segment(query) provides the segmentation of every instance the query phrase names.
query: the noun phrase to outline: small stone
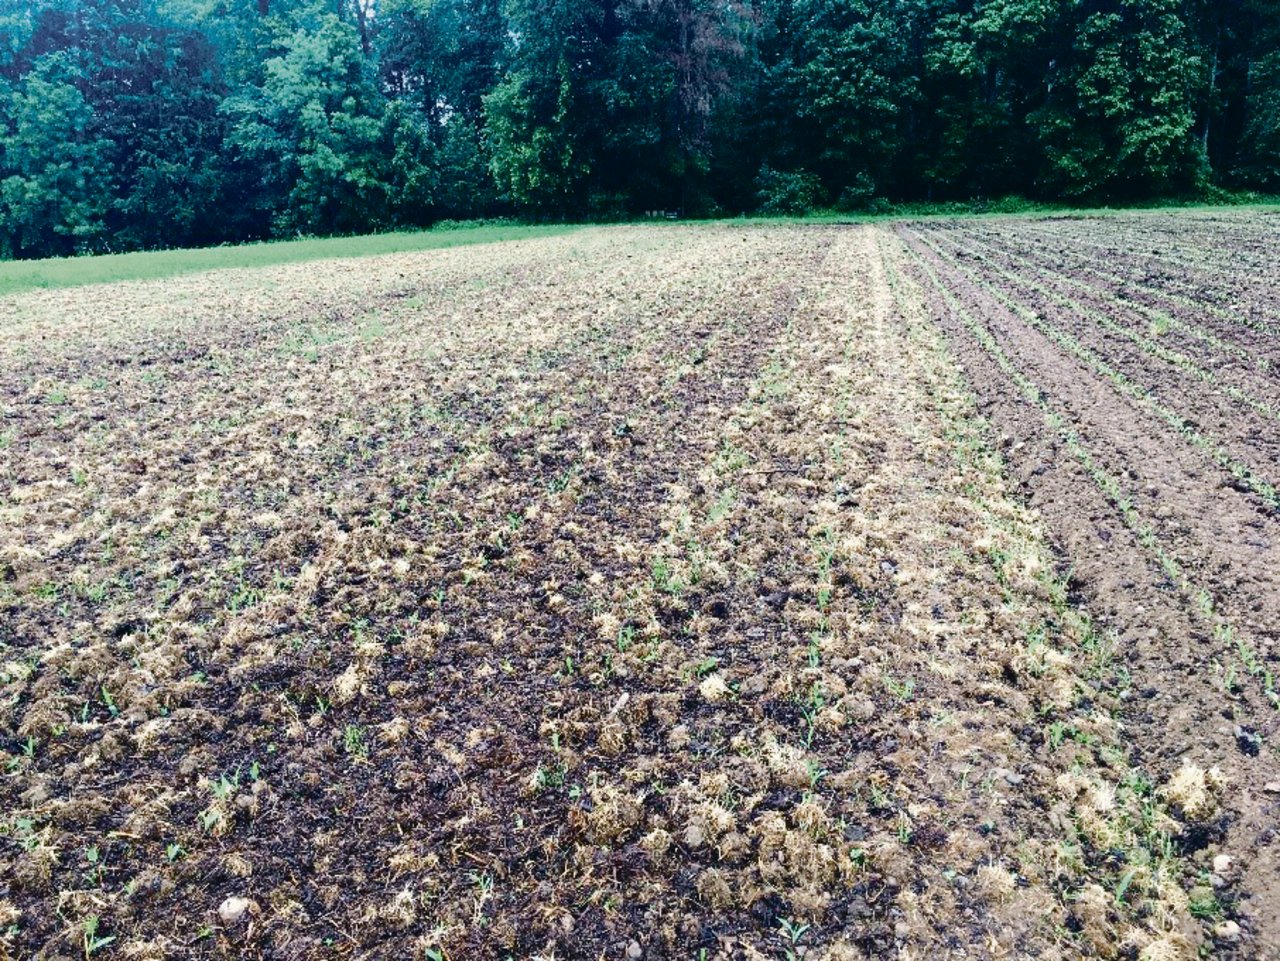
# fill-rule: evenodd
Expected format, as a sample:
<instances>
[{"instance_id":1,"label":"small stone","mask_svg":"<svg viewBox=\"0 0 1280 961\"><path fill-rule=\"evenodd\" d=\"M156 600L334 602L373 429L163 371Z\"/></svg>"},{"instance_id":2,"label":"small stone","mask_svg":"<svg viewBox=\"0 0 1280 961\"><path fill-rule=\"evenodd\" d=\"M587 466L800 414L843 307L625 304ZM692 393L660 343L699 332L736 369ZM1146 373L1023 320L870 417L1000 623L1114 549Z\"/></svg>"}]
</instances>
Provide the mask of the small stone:
<instances>
[{"instance_id":1,"label":"small stone","mask_svg":"<svg viewBox=\"0 0 1280 961\"><path fill-rule=\"evenodd\" d=\"M257 904L249 898L233 896L224 900L218 908L218 913L222 921L228 925L234 925L244 918L247 913L258 913L259 909Z\"/></svg>"},{"instance_id":2,"label":"small stone","mask_svg":"<svg viewBox=\"0 0 1280 961\"><path fill-rule=\"evenodd\" d=\"M1240 926L1234 921L1228 920L1218 924L1214 928L1214 936L1220 940L1233 942L1239 939L1241 931Z\"/></svg>"},{"instance_id":3,"label":"small stone","mask_svg":"<svg viewBox=\"0 0 1280 961\"><path fill-rule=\"evenodd\" d=\"M1226 879L1222 875L1215 873L1211 873L1208 878L1210 884L1216 891L1227 887L1228 883Z\"/></svg>"},{"instance_id":4,"label":"small stone","mask_svg":"<svg viewBox=\"0 0 1280 961\"><path fill-rule=\"evenodd\" d=\"M638 961L643 955L643 950L641 946L636 940L631 940L626 949L626 956L633 961Z\"/></svg>"},{"instance_id":5,"label":"small stone","mask_svg":"<svg viewBox=\"0 0 1280 961\"><path fill-rule=\"evenodd\" d=\"M684 841L686 845L691 848L697 848L701 846L705 843L706 837L705 832L701 825L695 823L689 825L684 833Z\"/></svg>"},{"instance_id":6,"label":"small stone","mask_svg":"<svg viewBox=\"0 0 1280 961\"><path fill-rule=\"evenodd\" d=\"M1212 864L1214 873L1222 875L1227 873L1232 863L1232 859L1229 855L1223 854L1219 854L1213 858Z\"/></svg>"},{"instance_id":7,"label":"small stone","mask_svg":"<svg viewBox=\"0 0 1280 961\"><path fill-rule=\"evenodd\" d=\"M866 829L859 825L851 825L845 826L844 833L844 838L851 842L859 842L865 840L867 835Z\"/></svg>"},{"instance_id":8,"label":"small stone","mask_svg":"<svg viewBox=\"0 0 1280 961\"><path fill-rule=\"evenodd\" d=\"M1273 781L1265 783L1264 787L1264 792L1272 794L1280 794L1280 781Z\"/></svg>"}]
</instances>

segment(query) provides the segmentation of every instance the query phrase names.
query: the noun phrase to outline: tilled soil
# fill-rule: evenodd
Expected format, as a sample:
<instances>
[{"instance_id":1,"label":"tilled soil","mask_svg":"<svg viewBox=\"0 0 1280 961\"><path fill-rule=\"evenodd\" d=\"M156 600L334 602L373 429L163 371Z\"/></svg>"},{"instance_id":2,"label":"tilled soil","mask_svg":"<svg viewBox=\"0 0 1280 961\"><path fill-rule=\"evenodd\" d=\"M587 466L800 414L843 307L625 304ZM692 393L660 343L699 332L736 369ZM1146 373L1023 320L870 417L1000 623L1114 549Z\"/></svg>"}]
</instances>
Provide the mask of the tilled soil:
<instances>
[{"instance_id":1,"label":"tilled soil","mask_svg":"<svg viewBox=\"0 0 1280 961\"><path fill-rule=\"evenodd\" d=\"M1247 350L1234 356L1200 340L1137 325L1125 299L1105 282L1081 295L1080 277L1092 283L1116 265L1038 242L1061 227L1040 225L1021 231L920 224L898 230L932 299L931 314L945 330L992 423L1021 498L1038 511L1071 567L1071 584L1098 624L1114 634L1124 675L1110 685L1120 698L1117 713L1134 759L1160 779L1187 762L1222 771L1228 784L1220 811L1183 841L1191 862L1202 872L1222 915L1239 923L1211 942L1218 956L1271 957L1280 951L1280 774L1274 741L1280 730L1273 679L1280 637L1280 519L1271 486L1280 480L1280 457L1274 420L1262 412L1280 402L1280 383L1274 368L1253 361L1274 356L1275 339L1243 324L1233 329L1211 311L1166 297L1160 284L1150 284L1143 298ZM1230 237L1189 224L1181 242L1209 250L1229 248ZM1098 318L1140 328L1144 345L1107 329ZM1112 223L1101 220L1071 227L1107 242ZM1049 327L1068 333L1084 353L1046 333ZM1249 466L1246 484L1223 460ZM1171 362L1156 352L1167 347L1191 363ZM1107 372L1089 362L1089 353L1106 359ZM1222 854L1231 860L1224 873L1213 866ZM1062 291L1069 299L1044 297L1044 289Z\"/></svg>"},{"instance_id":2,"label":"tilled soil","mask_svg":"<svg viewBox=\"0 0 1280 961\"><path fill-rule=\"evenodd\" d=\"M979 228L612 227L536 241L24 295L0 314L0 692L0 952L16 958L622 958L1195 957L1202 948L1261 958L1275 936L1272 737L1274 455L1269 370L1229 352L1221 325L1155 359L1120 328L1091 332L1106 297L1058 284L1038 259L988 223ZM1062 345L1089 345L1133 381L1125 391ZM1201 347L1226 355L1224 400L1203 387ZM1048 340L1008 299L1060 330Z\"/></svg>"}]
</instances>

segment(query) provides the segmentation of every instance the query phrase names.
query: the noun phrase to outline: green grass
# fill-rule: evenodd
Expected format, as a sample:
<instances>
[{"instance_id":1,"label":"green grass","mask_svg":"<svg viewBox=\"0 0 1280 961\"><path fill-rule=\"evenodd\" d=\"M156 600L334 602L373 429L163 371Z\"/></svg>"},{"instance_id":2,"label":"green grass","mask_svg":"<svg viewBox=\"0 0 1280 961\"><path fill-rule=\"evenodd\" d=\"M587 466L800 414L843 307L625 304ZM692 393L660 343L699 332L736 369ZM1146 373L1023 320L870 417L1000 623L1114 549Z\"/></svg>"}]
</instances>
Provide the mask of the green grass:
<instances>
[{"instance_id":1,"label":"green grass","mask_svg":"<svg viewBox=\"0 0 1280 961\"><path fill-rule=\"evenodd\" d=\"M1209 211L1226 209L1245 210L1273 210L1280 205L1280 197L1246 192L1233 193L1219 191L1212 197L1193 197L1182 200L1167 198L1129 204L1094 207L1028 200L1017 196L965 201L891 203L875 200L866 211L815 210L805 214L785 215L752 214L720 219L721 223L795 224L799 223L844 224L906 220L939 220L1018 216L1035 218L1115 216L1137 211Z\"/></svg>"},{"instance_id":2,"label":"green grass","mask_svg":"<svg viewBox=\"0 0 1280 961\"><path fill-rule=\"evenodd\" d=\"M0 297L34 289L66 287L129 280L150 280L206 270L270 266L322 259L343 258L428 250L562 234L579 228L571 225L528 226L505 224L449 227L422 231L377 234L361 236L257 243L199 249L182 249L37 260L0 262Z\"/></svg>"}]
</instances>

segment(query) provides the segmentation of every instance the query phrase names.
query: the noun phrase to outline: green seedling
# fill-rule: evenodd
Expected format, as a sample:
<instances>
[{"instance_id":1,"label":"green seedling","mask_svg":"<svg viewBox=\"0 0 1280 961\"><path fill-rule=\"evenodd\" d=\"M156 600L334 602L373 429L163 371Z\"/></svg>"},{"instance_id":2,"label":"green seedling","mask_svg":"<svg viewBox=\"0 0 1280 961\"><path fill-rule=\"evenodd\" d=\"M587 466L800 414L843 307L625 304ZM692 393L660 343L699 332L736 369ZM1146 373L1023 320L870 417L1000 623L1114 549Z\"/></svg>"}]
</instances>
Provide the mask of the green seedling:
<instances>
[{"instance_id":1,"label":"green seedling","mask_svg":"<svg viewBox=\"0 0 1280 961\"><path fill-rule=\"evenodd\" d=\"M95 915L89 917L84 923L82 931L82 946L85 959L89 959L96 953L116 940L115 936L100 936L98 932L100 925L100 918Z\"/></svg>"}]
</instances>

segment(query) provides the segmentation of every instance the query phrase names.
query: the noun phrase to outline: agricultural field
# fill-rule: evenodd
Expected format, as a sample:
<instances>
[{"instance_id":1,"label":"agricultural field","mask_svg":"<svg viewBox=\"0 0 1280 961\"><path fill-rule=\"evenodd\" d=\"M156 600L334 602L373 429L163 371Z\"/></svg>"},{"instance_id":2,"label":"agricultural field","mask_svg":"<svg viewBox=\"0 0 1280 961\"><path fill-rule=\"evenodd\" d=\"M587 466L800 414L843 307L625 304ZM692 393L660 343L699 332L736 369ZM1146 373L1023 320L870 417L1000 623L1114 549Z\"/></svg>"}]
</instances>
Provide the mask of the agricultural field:
<instances>
[{"instance_id":1,"label":"agricultural field","mask_svg":"<svg viewBox=\"0 0 1280 961\"><path fill-rule=\"evenodd\" d=\"M601 227L487 244L15 293L0 306L0 958L710 959L1269 958L1280 952L1280 766L1277 761L1280 504L1280 215L1191 211L1082 218L938 220L876 224Z\"/></svg>"}]
</instances>

